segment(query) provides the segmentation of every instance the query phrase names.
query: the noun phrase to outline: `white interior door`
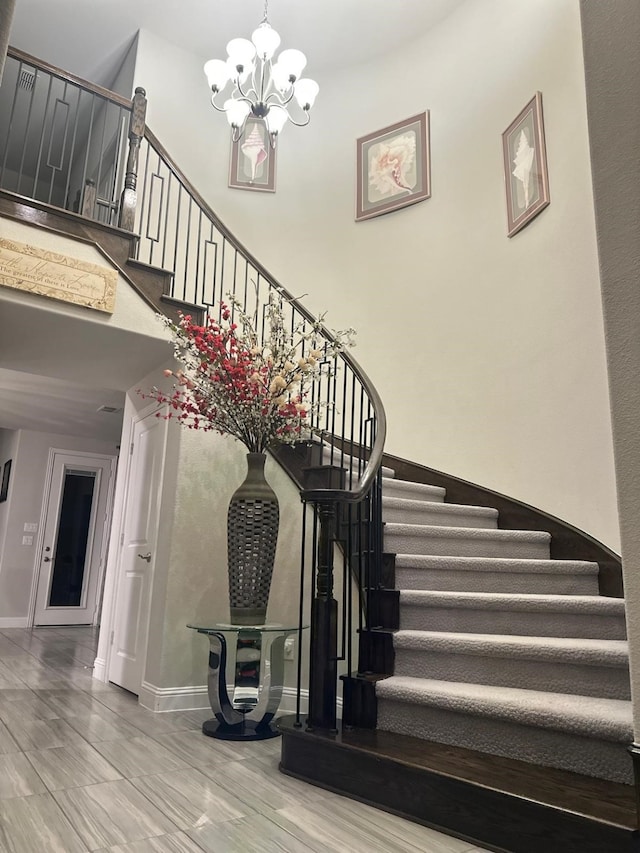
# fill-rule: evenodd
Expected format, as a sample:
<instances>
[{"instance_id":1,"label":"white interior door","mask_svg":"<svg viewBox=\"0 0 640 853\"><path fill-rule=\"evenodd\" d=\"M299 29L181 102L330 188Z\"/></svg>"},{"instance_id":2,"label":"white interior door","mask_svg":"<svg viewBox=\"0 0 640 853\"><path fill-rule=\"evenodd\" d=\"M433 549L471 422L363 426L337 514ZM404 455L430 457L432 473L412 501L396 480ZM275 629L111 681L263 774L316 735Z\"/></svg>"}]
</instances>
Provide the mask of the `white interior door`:
<instances>
[{"instance_id":1,"label":"white interior door","mask_svg":"<svg viewBox=\"0 0 640 853\"><path fill-rule=\"evenodd\" d=\"M148 630L150 601L155 562L166 439L166 421L152 413L133 423L133 438L126 494L126 500L117 583L113 637L107 679L138 695L142 679Z\"/></svg>"},{"instance_id":2,"label":"white interior door","mask_svg":"<svg viewBox=\"0 0 640 853\"><path fill-rule=\"evenodd\" d=\"M110 522L111 496L114 483L115 457L109 457L53 451L53 462L48 492L45 496L42 547L34 613L34 625L71 625L95 623Z\"/></svg>"}]
</instances>

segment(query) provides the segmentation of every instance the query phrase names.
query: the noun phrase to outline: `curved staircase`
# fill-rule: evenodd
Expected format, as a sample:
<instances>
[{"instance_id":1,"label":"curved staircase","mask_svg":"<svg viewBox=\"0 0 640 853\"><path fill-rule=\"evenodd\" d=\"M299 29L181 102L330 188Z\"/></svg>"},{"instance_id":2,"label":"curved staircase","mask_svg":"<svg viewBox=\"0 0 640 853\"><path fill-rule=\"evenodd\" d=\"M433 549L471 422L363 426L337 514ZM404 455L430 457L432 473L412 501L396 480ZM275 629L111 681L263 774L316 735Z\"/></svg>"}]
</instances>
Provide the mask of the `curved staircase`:
<instances>
[{"instance_id":1,"label":"curved staircase","mask_svg":"<svg viewBox=\"0 0 640 853\"><path fill-rule=\"evenodd\" d=\"M283 736L281 771L405 815L491 849L516 853L625 853L640 850L628 749L632 735L623 601L609 596L622 594L618 558L594 540L547 516L541 533L535 526L542 513L470 484L427 470L430 482L411 482L411 464L388 457L393 469L381 468L386 427L382 400L360 367L343 352L343 380L324 389L327 415L312 424L320 443L287 448L287 471L299 479L303 503L316 509L307 544L304 513L301 551L314 557L301 568L300 641L306 598L311 598L309 713L303 725L299 686L296 716L279 721ZM318 323L231 234L149 131L137 106L17 51L9 51L18 68L34 66L45 79L115 104L129 115L129 150L106 204L110 215L119 208L123 229L99 223L97 189L78 213L51 206L52 194L40 201L0 190L0 213L93 243L151 306L175 319L180 308L204 316L229 292L244 294L245 310L259 311L272 294L290 307L292 327L311 328ZM333 596L335 543L343 550L342 615ZM342 731L336 729L338 661L345 661ZM352 676L353 615L359 609L360 672ZM80 186L100 186L89 174L85 157ZM301 682L302 658L299 652L297 681Z\"/></svg>"}]
</instances>

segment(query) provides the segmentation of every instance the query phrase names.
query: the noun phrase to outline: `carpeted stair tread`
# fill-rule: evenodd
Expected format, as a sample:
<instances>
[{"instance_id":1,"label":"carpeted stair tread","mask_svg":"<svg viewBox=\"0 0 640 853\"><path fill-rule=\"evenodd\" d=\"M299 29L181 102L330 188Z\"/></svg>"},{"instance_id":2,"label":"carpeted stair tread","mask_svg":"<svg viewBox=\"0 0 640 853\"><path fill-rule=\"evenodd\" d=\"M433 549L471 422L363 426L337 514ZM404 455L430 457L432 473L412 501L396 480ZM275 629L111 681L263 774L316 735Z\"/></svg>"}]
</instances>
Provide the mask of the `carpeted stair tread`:
<instances>
[{"instance_id":1,"label":"carpeted stair tread","mask_svg":"<svg viewBox=\"0 0 640 853\"><path fill-rule=\"evenodd\" d=\"M389 497L382 495L382 513L384 522L400 522L468 528L478 528L497 529L498 511L492 508L454 504L430 502L399 497Z\"/></svg>"},{"instance_id":2,"label":"carpeted stair tread","mask_svg":"<svg viewBox=\"0 0 640 853\"><path fill-rule=\"evenodd\" d=\"M403 649L419 650L427 652L450 652L469 655L504 657L543 661L573 663L584 665L626 668L628 664L628 642L623 640L614 640L486 634L463 634L451 632L437 632L410 630L399 630L394 633L394 646L396 650Z\"/></svg>"},{"instance_id":3,"label":"carpeted stair tread","mask_svg":"<svg viewBox=\"0 0 640 853\"><path fill-rule=\"evenodd\" d=\"M577 561L542 559L520 559L493 557L473 557L431 556L416 554L397 554L394 561L396 587L404 589L463 590L470 592L543 593L581 595L597 595L599 564Z\"/></svg>"},{"instance_id":4,"label":"carpeted stair tread","mask_svg":"<svg viewBox=\"0 0 640 853\"><path fill-rule=\"evenodd\" d=\"M457 682L449 682L403 676L393 676L376 683L377 698L418 705L435 707L449 711L512 722L521 725L553 730L627 745L633 741L632 709L630 701L569 694L550 693L541 691Z\"/></svg>"},{"instance_id":5,"label":"carpeted stair tread","mask_svg":"<svg viewBox=\"0 0 640 853\"><path fill-rule=\"evenodd\" d=\"M435 486L392 478L383 476L382 481L382 487L383 495L390 497L400 497L415 500L419 500L427 502L443 502L445 497L446 492L444 488Z\"/></svg>"},{"instance_id":6,"label":"carpeted stair tread","mask_svg":"<svg viewBox=\"0 0 640 853\"><path fill-rule=\"evenodd\" d=\"M512 558L467 557L440 555L397 554L395 558L395 568L438 569L455 571L482 572L492 573L494 572L556 574L581 574L597 577L599 570L598 564L593 562L564 560Z\"/></svg>"},{"instance_id":7,"label":"carpeted stair tread","mask_svg":"<svg viewBox=\"0 0 640 853\"><path fill-rule=\"evenodd\" d=\"M390 553L433 554L431 555L529 558L548 558L550 549L550 534L546 532L429 525L411 523L387 522L384 528L384 548Z\"/></svg>"},{"instance_id":8,"label":"carpeted stair tread","mask_svg":"<svg viewBox=\"0 0 640 853\"><path fill-rule=\"evenodd\" d=\"M430 607L456 607L473 609L534 611L624 616L624 599L595 596L576 596L504 593L484 593L420 590L400 590L400 605L406 605Z\"/></svg>"},{"instance_id":9,"label":"carpeted stair tread","mask_svg":"<svg viewBox=\"0 0 640 853\"><path fill-rule=\"evenodd\" d=\"M630 696L627 643L622 640L612 640L483 633L454 633L449 630L401 630L394 633L395 666L393 675L452 682L480 684L567 694L627 700Z\"/></svg>"},{"instance_id":10,"label":"carpeted stair tread","mask_svg":"<svg viewBox=\"0 0 640 853\"><path fill-rule=\"evenodd\" d=\"M626 747L633 739L624 600L598 596L599 565L591 561L550 559L550 534L538 531L497 529L497 512L487 508L444 503L444 490L434 493L429 487L383 479L384 550L394 556L395 585L399 592L399 629L393 635L396 674L376 682L378 725L380 729L630 784L632 780L631 762Z\"/></svg>"}]
</instances>

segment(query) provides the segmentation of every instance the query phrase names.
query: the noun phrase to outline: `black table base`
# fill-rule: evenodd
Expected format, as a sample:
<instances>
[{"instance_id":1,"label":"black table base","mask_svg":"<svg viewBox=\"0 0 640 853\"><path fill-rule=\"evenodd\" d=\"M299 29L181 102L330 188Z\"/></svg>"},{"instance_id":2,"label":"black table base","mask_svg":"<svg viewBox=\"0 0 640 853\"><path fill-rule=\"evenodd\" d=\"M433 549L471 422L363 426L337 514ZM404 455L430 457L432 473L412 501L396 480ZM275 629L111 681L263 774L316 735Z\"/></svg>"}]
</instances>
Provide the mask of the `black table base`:
<instances>
[{"instance_id":1,"label":"black table base","mask_svg":"<svg viewBox=\"0 0 640 853\"><path fill-rule=\"evenodd\" d=\"M214 718L204 722L202 726L202 730L205 735L216 738L225 740L242 741L250 741L268 739L280 736L279 730L271 723L265 723L260 721L250 720L245 720L235 725L231 725L224 722L220 722Z\"/></svg>"}]
</instances>

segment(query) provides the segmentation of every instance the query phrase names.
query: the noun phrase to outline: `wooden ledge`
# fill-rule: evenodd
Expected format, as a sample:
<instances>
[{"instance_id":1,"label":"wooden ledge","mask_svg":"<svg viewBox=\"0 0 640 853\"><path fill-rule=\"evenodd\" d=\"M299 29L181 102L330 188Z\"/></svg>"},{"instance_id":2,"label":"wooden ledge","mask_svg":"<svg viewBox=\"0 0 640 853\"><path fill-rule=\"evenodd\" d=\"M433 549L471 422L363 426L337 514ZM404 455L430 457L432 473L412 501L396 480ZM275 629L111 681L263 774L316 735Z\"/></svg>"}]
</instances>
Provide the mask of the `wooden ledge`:
<instances>
[{"instance_id":1,"label":"wooden ledge","mask_svg":"<svg viewBox=\"0 0 640 853\"><path fill-rule=\"evenodd\" d=\"M281 772L392 812L489 849L516 853L639 853L640 843L636 827L634 787L602 781L572 773L385 732L362 730L345 731L337 735L295 727L295 716L278 720L282 736Z\"/></svg>"}]
</instances>

